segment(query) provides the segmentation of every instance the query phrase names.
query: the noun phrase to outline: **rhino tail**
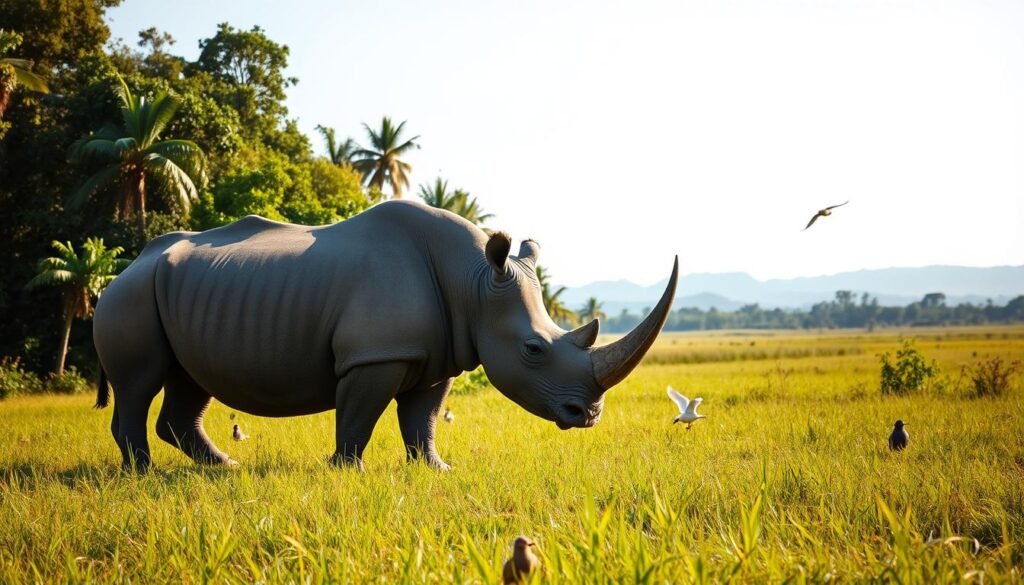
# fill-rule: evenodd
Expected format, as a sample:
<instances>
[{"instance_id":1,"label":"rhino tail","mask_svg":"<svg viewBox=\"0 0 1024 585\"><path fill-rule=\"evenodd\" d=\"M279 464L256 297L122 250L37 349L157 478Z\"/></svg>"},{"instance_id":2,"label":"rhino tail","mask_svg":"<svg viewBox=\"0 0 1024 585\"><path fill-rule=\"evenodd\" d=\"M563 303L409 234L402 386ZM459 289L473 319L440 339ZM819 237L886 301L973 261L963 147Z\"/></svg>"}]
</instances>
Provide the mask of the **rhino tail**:
<instances>
[{"instance_id":1,"label":"rhino tail","mask_svg":"<svg viewBox=\"0 0 1024 585\"><path fill-rule=\"evenodd\" d=\"M97 399L94 408L101 409L106 407L109 402L110 390L105 371L100 364L100 369L97 392Z\"/></svg>"}]
</instances>

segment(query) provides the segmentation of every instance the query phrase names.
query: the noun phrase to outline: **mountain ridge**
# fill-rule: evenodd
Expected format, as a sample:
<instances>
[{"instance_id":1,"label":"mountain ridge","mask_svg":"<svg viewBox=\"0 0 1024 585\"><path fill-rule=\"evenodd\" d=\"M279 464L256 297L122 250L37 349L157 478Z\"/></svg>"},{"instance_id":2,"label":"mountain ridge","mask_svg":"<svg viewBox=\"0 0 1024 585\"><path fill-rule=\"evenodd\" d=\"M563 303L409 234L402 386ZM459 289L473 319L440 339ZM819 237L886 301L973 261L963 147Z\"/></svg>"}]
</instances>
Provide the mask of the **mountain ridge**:
<instances>
[{"instance_id":1,"label":"mountain ridge","mask_svg":"<svg viewBox=\"0 0 1024 585\"><path fill-rule=\"evenodd\" d=\"M713 306L720 310L734 310L742 305L756 303L765 308L805 308L817 302L833 299L836 290L850 290L859 297L866 292L884 305L907 305L929 293L940 292L947 296L947 303L953 305L963 302L978 304L990 299L997 304L1024 293L1024 265L1014 266L973 267L950 265L933 265L921 267L896 267L850 271L818 276L759 280L744 272L708 273L695 273L679 276L674 308L691 307L706 309ZM624 308L636 313L652 305L661 297L667 278L646 287L624 279L593 282L579 287L567 287L561 298L570 309L576 309L592 296L603 302L605 312L614 315Z\"/></svg>"}]
</instances>

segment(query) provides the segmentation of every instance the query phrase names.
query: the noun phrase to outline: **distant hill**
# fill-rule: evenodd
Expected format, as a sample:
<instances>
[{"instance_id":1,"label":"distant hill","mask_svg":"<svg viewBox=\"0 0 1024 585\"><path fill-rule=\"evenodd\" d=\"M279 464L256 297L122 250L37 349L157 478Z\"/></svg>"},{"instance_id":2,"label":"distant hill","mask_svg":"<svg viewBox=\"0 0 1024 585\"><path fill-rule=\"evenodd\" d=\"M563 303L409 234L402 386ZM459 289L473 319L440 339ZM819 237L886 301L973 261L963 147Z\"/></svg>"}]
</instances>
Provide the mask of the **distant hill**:
<instances>
[{"instance_id":1,"label":"distant hill","mask_svg":"<svg viewBox=\"0 0 1024 585\"><path fill-rule=\"evenodd\" d=\"M745 304L756 303L765 308L796 308L807 307L817 302L833 299L836 290L852 290L859 296L863 292L878 298L880 305L906 305L931 292L941 292L947 295L947 304L955 305L964 302L980 304L991 298L997 305L1024 293L1024 266L1005 266L981 268L956 266L930 266L915 268L891 268L848 272L822 276L760 281L745 273L699 273L680 276L674 308L694 307L706 310L712 306L720 310L731 311ZM666 280L650 286L642 286L625 280L597 282L569 289L561 296L569 308L576 309L592 296L604 303L604 311L610 315L618 314L624 308L635 314L656 303L664 289Z\"/></svg>"}]
</instances>

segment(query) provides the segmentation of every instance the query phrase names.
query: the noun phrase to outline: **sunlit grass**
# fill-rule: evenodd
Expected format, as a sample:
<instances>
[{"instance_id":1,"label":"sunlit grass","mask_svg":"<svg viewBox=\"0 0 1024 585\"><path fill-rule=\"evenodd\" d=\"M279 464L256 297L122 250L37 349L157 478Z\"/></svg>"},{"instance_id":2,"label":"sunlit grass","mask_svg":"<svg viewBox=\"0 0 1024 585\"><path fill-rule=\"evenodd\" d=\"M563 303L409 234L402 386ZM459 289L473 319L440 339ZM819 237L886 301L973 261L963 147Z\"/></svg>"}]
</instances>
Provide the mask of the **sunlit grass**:
<instances>
[{"instance_id":1,"label":"sunlit grass","mask_svg":"<svg viewBox=\"0 0 1024 585\"><path fill-rule=\"evenodd\" d=\"M987 356L1024 357L1024 328L912 331L922 352L938 361L945 375L927 396L880 397L877 354L898 347L898 332L678 334L662 336L646 364L608 395L604 418L594 429L565 431L531 416L493 390L449 400L457 420L440 426L439 449L454 469L446 474L406 463L393 407L382 417L366 455L366 474L331 468L325 460L333 448L333 413L290 419L259 419L216 405L207 416L207 429L219 446L242 464L238 469L199 468L151 434L155 471L141 478L122 474L106 411L91 410L91 397L26 397L0 402L0 582L400 582L495 582L516 534L534 536L545 565L544 579L554 582L660 582L882 580L910 582L1020 582L1024 529L1024 420L1020 383L1007 398L967 401L960 368ZM675 413L664 392L666 384L705 400L701 410L709 416L689 431L670 423ZM912 446L896 456L884 444L896 417L908 421ZM231 423L239 422L252 439L243 443L230 442Z\"/></svg>"}]
</instances>

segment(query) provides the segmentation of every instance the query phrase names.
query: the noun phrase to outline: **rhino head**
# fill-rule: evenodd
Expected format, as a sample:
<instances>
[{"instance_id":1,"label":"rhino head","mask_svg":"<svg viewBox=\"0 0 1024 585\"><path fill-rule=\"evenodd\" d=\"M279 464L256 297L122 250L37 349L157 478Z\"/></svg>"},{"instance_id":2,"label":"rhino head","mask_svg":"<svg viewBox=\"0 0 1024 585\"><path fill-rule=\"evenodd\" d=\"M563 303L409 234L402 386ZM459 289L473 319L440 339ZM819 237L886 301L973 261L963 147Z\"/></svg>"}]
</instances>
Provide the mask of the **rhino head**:
<instances>
[{"instance_id":1,"label":"rhino head","mask_svg":"<svg viewBox=\"0 0 1024 585\"><path fill-rule=\"evenodd\" d=\"M481 311L476 337L478 355L491 382L503 394L533 414L556 423L559 428L590 427L598 422L602 412L605 392L626 377L639 363L657 336L668 315L676 287L678 264L676 260L668 285L656 306L636 328L624 337L608 345L594 347L600 327L596 319L574 330L565 331L553 322L544 306L535 268L540 246L531 240L522 242L518 256L510 256L511 240L505 233L491 235L485 249L488 268L482 288Z\"/></svg>"}]
</instances>

